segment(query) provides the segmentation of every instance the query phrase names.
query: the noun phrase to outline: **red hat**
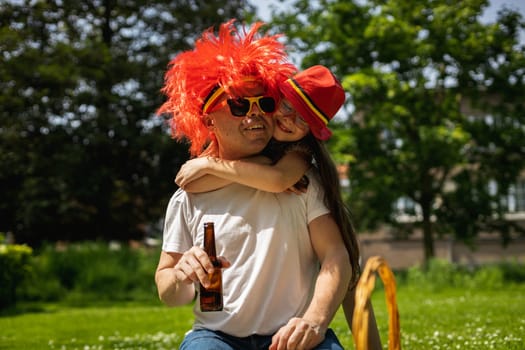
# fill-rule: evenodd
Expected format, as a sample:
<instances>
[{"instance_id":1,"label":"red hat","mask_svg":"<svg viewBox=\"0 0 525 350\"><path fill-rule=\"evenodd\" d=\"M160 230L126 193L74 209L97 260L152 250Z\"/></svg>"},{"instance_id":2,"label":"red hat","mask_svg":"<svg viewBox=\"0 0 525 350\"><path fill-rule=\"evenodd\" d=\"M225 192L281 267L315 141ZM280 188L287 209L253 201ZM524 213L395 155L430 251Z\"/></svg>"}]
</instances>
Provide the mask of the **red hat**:
<instances>
[{"instance_id":1,"label":"red hat","mask_svg":"<svg viewBox=\"0 0 525 350\"><path fill-rule=\"evenodd\" d=\"M327 125L341 107L345 99L345 93L340 83L327 67L316 65L305 70L288 79L280 85L280 89L285 98L289 100L292 105L301 116L309 125L312 132L315 137L321 140L327 140L332 134Z\"/></svg>"}]
</instances>

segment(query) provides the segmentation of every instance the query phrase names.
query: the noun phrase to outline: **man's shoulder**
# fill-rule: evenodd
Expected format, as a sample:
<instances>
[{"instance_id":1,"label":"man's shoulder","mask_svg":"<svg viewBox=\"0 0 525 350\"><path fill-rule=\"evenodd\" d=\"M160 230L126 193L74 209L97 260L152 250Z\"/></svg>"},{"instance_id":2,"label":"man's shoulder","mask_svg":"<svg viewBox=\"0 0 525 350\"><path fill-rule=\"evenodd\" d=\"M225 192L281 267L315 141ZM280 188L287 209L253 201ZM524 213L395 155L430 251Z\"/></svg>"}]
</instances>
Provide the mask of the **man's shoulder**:
<instances>
[{"instance_id":1,"label":"man's shoulder","mask_svg":"<svg viewBox=\"0 0 525 350\"><path fill-rule=\"evenodd\" d=\"M172 194L171 198L173 199L187 197L188 193L181 188L179 188Z\"/></svg>"},{"instance_id":2,"label":"man's shoulder","mask_svg":"<svg viewBox=\"0 0 525 350\"><path fill-rule=\"evenodd\" d=\"M175 205L175 203L180 203L186 201L188 198L188 193L180 188L179 188L171 195L168 206L171 207Z\"/></svg>"}]
</instances>

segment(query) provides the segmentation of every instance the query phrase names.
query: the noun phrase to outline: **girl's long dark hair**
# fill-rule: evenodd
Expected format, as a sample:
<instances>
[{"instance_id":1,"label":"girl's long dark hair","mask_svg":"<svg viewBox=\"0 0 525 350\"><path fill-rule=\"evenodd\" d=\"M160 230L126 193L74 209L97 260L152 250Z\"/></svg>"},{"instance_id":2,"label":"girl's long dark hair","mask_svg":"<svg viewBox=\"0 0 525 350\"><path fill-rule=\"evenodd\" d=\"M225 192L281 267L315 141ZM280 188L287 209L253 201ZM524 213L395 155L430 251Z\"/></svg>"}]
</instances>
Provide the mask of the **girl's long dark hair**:
<instances>
[{"instance_id":1,"label":"girl's long dark hair","mask_svg":"<svg viewBox=\"0 0 525 350\"><path fill-rule=\"evenodd\" d=\"M359 248L352 220L352 216L350 210L343 200L338 172L335 164L324 143L316 139L310 131L305 137L298 141L294 142L282 142L272 139L262 153L275 163L287 152L291 150L302 151L307 155L312 157L313 162L317 169L320 183L324 191L324 203L329 210L335 221L341 233L343 241L348 252L352 270L352 274L350 282L350 289L354 288L359 278L360 270L359 260L360 254Z\"/></svg>"},{"instance_id":2,"label":"girl's long dark hair","mask_svg":"<svg viewBox=\"0 0 525 350\"><path fill-rule=\"evenodd\" d=\"M341 232L343 240L348 252L352 269L352 276L350 282L350 288L355 287L359 277L360 272L359 259L360 255L359 248L353 223L351 211L342 198L340 181L338 172L335 164L324 143L315 138L310 132L302 141L305 142L312 153L314 164L318 170L320 182L324 191L324 202L333 217Z\"/></svg>"}]
</instances>

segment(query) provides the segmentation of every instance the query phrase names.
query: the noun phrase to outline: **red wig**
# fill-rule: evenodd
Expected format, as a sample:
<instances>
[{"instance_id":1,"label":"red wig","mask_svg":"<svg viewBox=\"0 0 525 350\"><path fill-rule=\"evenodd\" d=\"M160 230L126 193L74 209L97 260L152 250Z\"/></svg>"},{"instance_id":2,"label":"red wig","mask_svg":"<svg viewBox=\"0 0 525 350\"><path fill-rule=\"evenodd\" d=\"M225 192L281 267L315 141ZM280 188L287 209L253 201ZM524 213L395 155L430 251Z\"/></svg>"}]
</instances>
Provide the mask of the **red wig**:
<instances>
[{"instance_id":1,"label":"red wig","mask_svg":"<svg viewBox=\"0 0 525 350\"><path fill-rule=\"evenodd\" d=\"M235 20L231 20L221 25L217 36L210 27L197 41L193 50L181 53L172 60L165 75L165 84L161 91L167 96L167 101L158 109L157 114L166 113L170 115L170 125L173 137L180 141L186 139L191 143L190 152L192 156L198 155L213 137L209 132L203 121L203 117L214 102L209 99L217 99L222 91L230 97L242 96L242 88L247 79L251 81L255 80L262 85L267 95L279 98L279 84L296 72L295 66L289 62L283 44L278 41L281 35L258 35L258 31L264 23L256 22L248 32L244 27L241 34L234 24ZM202 109L206 104L206 110Z\"/></svg>"}]
</instances>

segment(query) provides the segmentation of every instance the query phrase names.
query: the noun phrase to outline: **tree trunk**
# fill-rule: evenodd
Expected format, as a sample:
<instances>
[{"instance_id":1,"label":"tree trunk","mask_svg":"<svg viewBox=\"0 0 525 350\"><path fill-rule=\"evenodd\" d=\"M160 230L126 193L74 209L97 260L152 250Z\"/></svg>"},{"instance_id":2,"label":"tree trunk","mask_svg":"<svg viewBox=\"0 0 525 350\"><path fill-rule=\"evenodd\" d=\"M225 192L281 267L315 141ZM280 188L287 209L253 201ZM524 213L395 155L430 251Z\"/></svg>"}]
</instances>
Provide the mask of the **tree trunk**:
<instances>
[{"instance_id":1,"label":"tree trunk","mask_svg":"<svg viewBox=\"0 0 525 350\"><path fill-rule=\"evenodd\" d=\"M422 206L423 222L423 237L424 259L424 265L426 266L431 258L435 256L434 244L432 228L431 215L431 201L425 201L420 205Z\"/></svg>"}]
</instances>

